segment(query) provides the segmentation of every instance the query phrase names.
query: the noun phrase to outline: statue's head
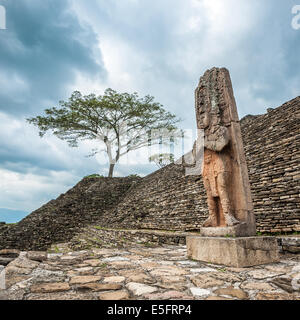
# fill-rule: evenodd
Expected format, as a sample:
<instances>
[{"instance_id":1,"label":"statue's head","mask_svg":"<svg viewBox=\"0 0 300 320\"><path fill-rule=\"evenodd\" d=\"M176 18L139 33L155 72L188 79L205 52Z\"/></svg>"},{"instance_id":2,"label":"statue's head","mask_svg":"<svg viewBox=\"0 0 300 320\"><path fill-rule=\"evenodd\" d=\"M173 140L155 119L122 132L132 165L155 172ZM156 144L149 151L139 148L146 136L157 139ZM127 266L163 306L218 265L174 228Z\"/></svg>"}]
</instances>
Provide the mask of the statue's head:
<instances>
[{"instance_id":1,"label":"statue's head","mask_svg":"<svg viewBox=\"0 0 300 320\"><path fill-rule=\"evenodd\" d=\"M201 113L199 117L199 129L207 129L205 128L209 127L210 123L210 115L208 111L205 111Z\"/></svg>"}]
</instances>

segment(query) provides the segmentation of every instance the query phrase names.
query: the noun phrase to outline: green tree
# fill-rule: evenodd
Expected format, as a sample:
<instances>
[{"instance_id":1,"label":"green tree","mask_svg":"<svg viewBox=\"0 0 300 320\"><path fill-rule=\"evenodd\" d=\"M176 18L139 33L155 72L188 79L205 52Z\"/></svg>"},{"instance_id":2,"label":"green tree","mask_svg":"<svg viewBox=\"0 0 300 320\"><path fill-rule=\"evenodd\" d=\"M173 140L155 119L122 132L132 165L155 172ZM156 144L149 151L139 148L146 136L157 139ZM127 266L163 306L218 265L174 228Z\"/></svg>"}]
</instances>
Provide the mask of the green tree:
<instances>
[{"instance_id":1,"label":"green tree","mask_svg":"<svg viewBox=\"0 0 300 320\"><path fill-rule=\"evenodd\" d=\"M94 155L102 151L106 151L109 162L109 177L112 177L115 165L121 157L131 151L147 146L156 144L167 143L170 141L170 131L176 137L176 125L180 120L174 115L166 111L160 103L154 101L154 97L148 95L140 99L137 93L132 94L126 93L119 93L109 88L103 95L96 96L95 94L84 96L78 91L75 91L68 100L59 102L59 107L55 107L45 110L45 115L27 119L28 122L38 127L40 136L43 137L47 131L51 131L55 135L62 140L66 140L71 147L77 147L80 140L98 140L100 144L104 145L105 149L93 149L90 155Z\"/></svg>"}]
</instances>

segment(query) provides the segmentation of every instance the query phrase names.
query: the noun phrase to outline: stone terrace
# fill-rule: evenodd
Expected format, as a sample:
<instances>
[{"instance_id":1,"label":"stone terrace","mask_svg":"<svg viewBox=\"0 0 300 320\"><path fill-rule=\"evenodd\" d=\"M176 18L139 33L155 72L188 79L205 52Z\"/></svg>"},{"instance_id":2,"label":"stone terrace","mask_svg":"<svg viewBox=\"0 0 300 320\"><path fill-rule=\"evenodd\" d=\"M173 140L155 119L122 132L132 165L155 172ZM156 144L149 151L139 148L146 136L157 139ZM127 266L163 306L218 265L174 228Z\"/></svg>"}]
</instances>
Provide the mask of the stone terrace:
<instances>
[{"instance_id":1,"label":"stone terrace","mask_svg":"<svg viewBox=\"0 0 300 320\"><path fill-rule=\"evenodd\" d=\"M5 274L6 290L0 290L0 299L19 300L154 300L288 300L300 300L300 255L282 255L279 263L240 269L221 266L188 260L186 254L186 247L182 245L165 245L161 247L149 248L137 245L125 249L111 248L104 248L75 251L69 251L67 244L55 245L55 253L39 252L18 252L14 250L1 250L0 255L9 257L6 261L11 260L2 271L0 279L0 286Z\"/></svg>"}]
</instances>

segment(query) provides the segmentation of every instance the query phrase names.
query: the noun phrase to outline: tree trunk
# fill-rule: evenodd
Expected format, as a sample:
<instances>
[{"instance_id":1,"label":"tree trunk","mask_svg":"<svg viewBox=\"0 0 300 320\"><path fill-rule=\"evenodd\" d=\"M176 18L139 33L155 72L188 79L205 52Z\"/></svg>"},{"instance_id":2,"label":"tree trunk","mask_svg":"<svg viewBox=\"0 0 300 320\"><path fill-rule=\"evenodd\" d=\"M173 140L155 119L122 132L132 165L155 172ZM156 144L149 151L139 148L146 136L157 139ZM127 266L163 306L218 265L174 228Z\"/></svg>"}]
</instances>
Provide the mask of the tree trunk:
<instances>
[{"instance_id":1,"label":"tree trunk","mask_svg":"<svg viewBox=\"0 0 300 320\"><path fill-rule=\"evenodd\" d=\"M113 173L115 164L113 163L114 164L110 164L109 170L109 174L108 177L113 177Z\"/></svg>"}]
</instances>

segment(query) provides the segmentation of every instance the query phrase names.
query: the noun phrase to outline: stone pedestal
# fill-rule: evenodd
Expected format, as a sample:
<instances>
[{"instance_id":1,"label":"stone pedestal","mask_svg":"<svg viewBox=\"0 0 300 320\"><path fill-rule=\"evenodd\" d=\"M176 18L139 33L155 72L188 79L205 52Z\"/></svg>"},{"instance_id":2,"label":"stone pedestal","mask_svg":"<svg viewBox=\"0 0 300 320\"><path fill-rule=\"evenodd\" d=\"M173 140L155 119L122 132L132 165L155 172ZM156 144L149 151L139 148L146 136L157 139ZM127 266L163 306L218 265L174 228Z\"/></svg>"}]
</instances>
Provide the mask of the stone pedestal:
<instances>
[{"instance_id":1,"label":"stone pedestal","mask_svg":"<svg viewBox=\"0 0 300 320\"><path fill-rule=\"evenodd\" d=\"M227 236L234 237L246 237L255 236L256 234L256 228L254 223L252 224L245 223L241 223L239 224L234 226L218 227L211 227L207 228L203 227L200 230L200 235L204 237L229 237Z\"/></svg>"},{"instance_id":2,"label":"stone pedestal","mask_svg":"<svg viewBox=\"0 0 300 320\"><path fill-rule=\"evenodd\" d=\"M228 266L235 267L247 267L264 264L278 262L279 260L279 252L276 237L243 237L235 238L213 237L188 236L186 240L188 257L195 260Z\"/></svg>"}]
</instances>

